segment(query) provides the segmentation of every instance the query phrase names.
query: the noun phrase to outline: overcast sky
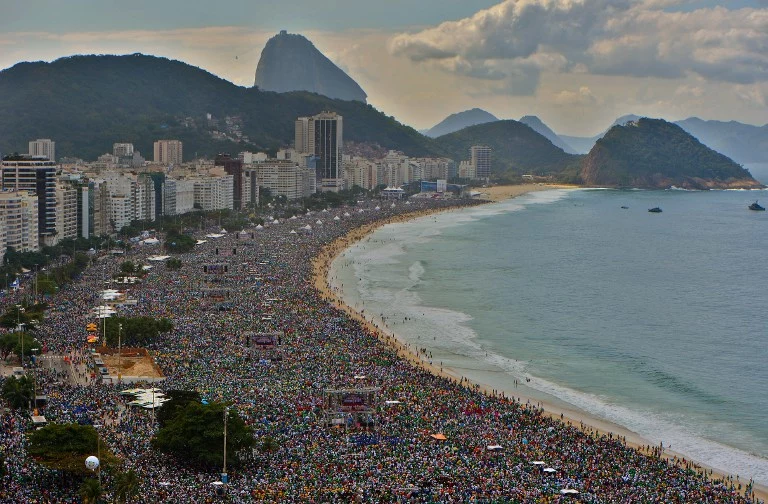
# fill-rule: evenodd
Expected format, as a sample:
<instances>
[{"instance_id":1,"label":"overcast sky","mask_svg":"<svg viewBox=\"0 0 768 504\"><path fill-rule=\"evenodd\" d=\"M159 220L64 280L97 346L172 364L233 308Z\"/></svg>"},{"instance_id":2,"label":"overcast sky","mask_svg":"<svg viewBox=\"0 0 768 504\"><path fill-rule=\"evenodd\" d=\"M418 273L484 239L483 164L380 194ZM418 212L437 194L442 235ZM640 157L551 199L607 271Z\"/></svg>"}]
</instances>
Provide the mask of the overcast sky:
<instances>
[{"instance_id":1,"label":"overcast sky","mask_svg":"<svg viewBox=\"0 0 768 504\"><path fill-rule=\"evenodd\" d=\"M0 0L0 69L22 61L52 60L74 54L126 54L139 52L177 59L200 67L242 86L252 86L258 57L267 39L282 29L303 34L363 87L375 107L418 129L430 127L449 114L478 106L504 119L536 114L560 134L593 135L608 126L617 116L632 113L675 120L695 115L706 119L735 120L760 125L768 123L768 0L409 0L221 0L211 3L192 0L116 1Z\"/></svg>"}]
</instances>

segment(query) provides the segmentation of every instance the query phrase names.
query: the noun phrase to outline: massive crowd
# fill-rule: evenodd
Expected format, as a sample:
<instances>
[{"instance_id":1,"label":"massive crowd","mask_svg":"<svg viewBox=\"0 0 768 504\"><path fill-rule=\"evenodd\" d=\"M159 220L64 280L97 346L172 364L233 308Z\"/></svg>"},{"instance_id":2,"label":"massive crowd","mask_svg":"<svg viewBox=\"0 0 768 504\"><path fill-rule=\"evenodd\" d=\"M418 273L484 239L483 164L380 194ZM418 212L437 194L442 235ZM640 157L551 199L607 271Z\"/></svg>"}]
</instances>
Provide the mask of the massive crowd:
<instances>
[{"instance_id":1,"label":"massive crowd","mask_svg":"<svg viewBox=\"0 0 768 504\"><path fill-rule=\"evenodd\" d=\"M276 451L255 450L240 467L231 469L226 499L230 502L650 502L752 502L738 480L714 480L687 461L660 458L658 448L629 448L622 440L550 418L539 409L506 397L489 395L467 383L438 377L398 356L397 350L370 328L349 317L313 286L313 259L334 239L372 222L383 222L403 214L458 205L451 201L411 200L408 204L366 201L355 206L268 221L266 226L211 239L180 257L184 266L173 272L161 262L148 262L150 256L161 253L159 247L135 247L123 256L101 255L79 280L57 293L37 335L49 353L68 354L76 364L85 346L85 324L92 321L89 311L99 303L99 291L126 260L153 266L144 280L128 289L137 304L118 308L119 315L168 317L175 327L148 347L165 375L162 389L196 390L208 401L228 401L254 430L258 441L268 436L276 441ZM145 503L219 502L211 483L219 478L217 470L204 471L151 449L150 440L157 427L150 411L128 408L118 391L130 385L68 383L56 372L38 371L38 387L49 397L44 412L49 422L87 422L96 424L109 450L140 475L140 492L130 502ZM6 410L1 417L0 446L6 464L0 487L0 503L76 503L79 480L41 467L25 455L25 433L31 426L25 414ZM328 426L322 408L325 388L379 387L376 426ZM265 361L244 345L246 332L282 331L281 360ZM219 263L228 264L226 275L204 274L204 266ZM227 292L226 302L210 297L212 287ZM105 473L104 486L110 498L110 475ZM560 494L563 489L575 489L579 494ZM199 232L198 239L218 228ZM443 433L444 441L431 437Z\"/></svg>"}]
</instances>

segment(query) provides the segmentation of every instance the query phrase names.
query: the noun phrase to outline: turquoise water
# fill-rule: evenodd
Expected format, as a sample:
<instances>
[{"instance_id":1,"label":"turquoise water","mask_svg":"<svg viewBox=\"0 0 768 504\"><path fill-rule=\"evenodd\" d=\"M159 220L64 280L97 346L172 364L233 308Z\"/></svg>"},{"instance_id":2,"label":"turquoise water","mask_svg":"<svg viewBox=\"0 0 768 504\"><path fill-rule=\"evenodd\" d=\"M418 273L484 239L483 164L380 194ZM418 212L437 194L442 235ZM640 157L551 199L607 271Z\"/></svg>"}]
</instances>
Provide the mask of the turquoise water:
<instances>
[{"instance_id":1,"label":"turquoise water","mask_svg":"<svg viewBox=\"0 0 768 504\"><path fill-rule=\"evenodd\" d=\"M526 384L525 392L552 402L570 405L628 428L648 439L715 467L768 484L768 273L764 260L768 245L768 212L750 212L746 206L757 198L768 204L768 191L663 191L563 190L533 193L514 200L383 227L337 259L331 274L349 304L385 319L389 329L403 339L432 352L432 361L494 388L515 392L515 379ZM648 214L648 207L662 206L662 214Z\"/></svg>"}]
</instances>

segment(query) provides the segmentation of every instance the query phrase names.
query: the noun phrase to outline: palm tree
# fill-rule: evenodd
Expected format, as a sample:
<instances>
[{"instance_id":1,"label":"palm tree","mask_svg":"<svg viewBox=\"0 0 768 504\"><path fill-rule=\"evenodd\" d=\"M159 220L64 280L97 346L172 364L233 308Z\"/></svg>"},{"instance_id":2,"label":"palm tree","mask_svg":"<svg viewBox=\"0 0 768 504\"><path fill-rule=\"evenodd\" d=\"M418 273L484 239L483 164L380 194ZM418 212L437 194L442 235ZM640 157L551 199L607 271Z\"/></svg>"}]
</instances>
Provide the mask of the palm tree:
<instances>
[{"instance_id":1,"label":"palm tree","mask_svg":"<svg viewBox=\"0 0 768 504\"><path fill-rule=\"evenodd\" d=\"M84 504L97 504L98 501L102 494L102 489L98 480L93 478L89 478L84 481L79 490L79 494L83 500Z\"/></svg>"},{"instance_id":2,"label":"palm tree","mask_svg":"<svg viewBox=\"0 0 768 504\"><path fill-rule=\"evenodd\" d=\"M116 477L115 496L115 501L120 504L124 504L132 497L138 493L139 485L139 480L135 471L132 469L125 473L121 473Z\"/></svg>"},{"instance_id":3,"label":"palm tree","mask_svg":"<svg viewBox=\"0 0 768 504\"><path fill-rule=\"evenodd\" d=\"M20 409L26 407L31 403L34 394L32 381L25 377L18 379L11 377L4 383L2 390L2 396L13 409Z\"/></svg>"}]
</instances>

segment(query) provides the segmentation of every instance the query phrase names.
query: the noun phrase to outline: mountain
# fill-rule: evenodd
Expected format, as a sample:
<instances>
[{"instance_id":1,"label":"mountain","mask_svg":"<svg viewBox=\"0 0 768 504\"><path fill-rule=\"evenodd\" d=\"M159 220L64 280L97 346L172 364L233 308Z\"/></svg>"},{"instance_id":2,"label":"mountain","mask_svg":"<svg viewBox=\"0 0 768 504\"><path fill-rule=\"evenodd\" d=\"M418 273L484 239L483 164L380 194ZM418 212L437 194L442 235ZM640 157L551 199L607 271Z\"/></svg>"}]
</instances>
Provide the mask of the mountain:
<instances>
[{"instance_id":1,"label":"mountain","mask_svg":"<svg viewBox=\"0 0 768 504\"><path fill-rule=\"evenodd\" d=\"M436 125L424 133L427 136L434 138L455 132L470 126L497 121L499 120L495 116L479 108L475 108L458 113L452 114Z\"/></svg>"},{"instance_id":2,"label":"mountain","mask_svg":"<svg viewBox=\"0 0 768 504\"><path fill-rule=\"evenodd\" d=\"M263 150L274 152L279 148L293 144L295 118L327 110L337 112L344 117L345 141L377 143L385 148L398 149L412 156L441 154L434 141L359 101L342 101L304 92L276 93L238 86L198 68L180 62L157 57L135 54L124 56L75 56L50 62L21 63L0 72L0 152L26 152L29 140L37 138L50 138L56 141L57 157L73 156L91 160L111 150L113 142L132 142L147 158L152 156L154 140L167 138L183 140L186 160L197 154L212 156L218 153Z\"/></svg>"},{"instance_id":3,"label":"mountain","mask_svg":"<svg viewBox=\"0 0 768 504\"><path fill-rule=\"evenodd\" d=\"M367 95L357 83L316 48L308 39L298 34L289 34L284 30L269 40L263 50L255 73L255 86L262 90L278 92L305 91L315 93L335 99L366 102Z\"/></svg>"},{"instance_id":4,"label":"mountain","mask_svg":"<svg viewBox=\"0 0 768 504\"><path fill-rule=\"evenodd\" d=\"M733 121L726 122L710 120L705 120L695 117L676 122L676 123L707 146L730 157L741 164L748 163L768 163L768 124L760 127Z\"/></svg>"},{"instance_id":5,"label":"mountain","mask_svg":"<svg viewBox=\"0 0 768 504\"><path fill-rule=\"evenodd\" d=\"M523 116L519 122L527 125L535 131L545 137L552 142L552 144L561 149L565 152L571 154L579 154L543 122L536 116Z\"/></svg>"},{"instance_id":6,"label":"mountain","mask_svg":"<svg viewBox=\"0 0 768 504\"><path fill-rule=\"evenodd\" d=\"M589 152L598 140L604 136L608 132L611 127L618 125L624 125L631 121L637 121L641 117L634 114L629 114L617 118L608 129L597 135L592 137L580 137L576 136L558 135L562 140L573 148L574 152L578 154L585 154Z\"/></svg>"},{"instance_id":7,"label":"mountain","mask_svg":"<svg viewBox=\"0 0 768 504\"><path fill-rule=\"evenodd\" d=\"M742 188L761 187L747 171L729 158L707 147L677 125L658 119L642 118L622 125L613 126L594 146L582 163L581 178L585 185L607 187L665 188L673 186L687 189Z\"/></svg>"},{"instance_id":8,"label":"mountain","mask_svg":"<svg viewBox=\"0 0 768 504\"><path fill-rule=\"evenodd\" d=\"M469 148L474 145L489 145L492 149L492 172L496 173L510 171L520 174L526 173L549 174L562 172L568 166L578 162L579 157L565 153L563 150L553 145L549 140L521 122L510 120L502 120L473 126L436 138L437 145L458 163L461 160L469 159Z\"/></svg>"}]
</instances>

